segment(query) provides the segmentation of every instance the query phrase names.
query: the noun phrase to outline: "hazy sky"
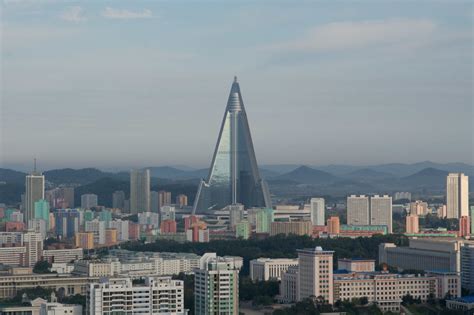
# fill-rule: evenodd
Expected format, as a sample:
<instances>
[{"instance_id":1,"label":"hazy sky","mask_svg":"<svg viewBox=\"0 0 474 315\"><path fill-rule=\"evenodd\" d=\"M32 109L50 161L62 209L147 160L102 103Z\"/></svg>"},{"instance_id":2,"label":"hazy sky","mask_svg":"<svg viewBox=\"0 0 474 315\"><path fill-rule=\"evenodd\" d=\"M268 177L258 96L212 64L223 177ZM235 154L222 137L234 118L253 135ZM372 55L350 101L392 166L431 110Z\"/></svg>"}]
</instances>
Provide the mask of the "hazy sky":
<instances>
[{"instance_id":1,"label":"hazy sky","mask_svg":"<svg viewBox=\"0 0 474 315\"><path fill-rule=\"evenodd\" d=\"M262 164L292 163L313 164L365 164L430 160L440 162L473 162L473 30L474 14L472 1L223 1L50 1L2 0L2 69L0 159L3 166L27 164L36 156L42 168L95 166L100 167L125 167L184 164L206 168L210 163L233 76L239 77L258 161Z\"/></svg>"}]
</instances>

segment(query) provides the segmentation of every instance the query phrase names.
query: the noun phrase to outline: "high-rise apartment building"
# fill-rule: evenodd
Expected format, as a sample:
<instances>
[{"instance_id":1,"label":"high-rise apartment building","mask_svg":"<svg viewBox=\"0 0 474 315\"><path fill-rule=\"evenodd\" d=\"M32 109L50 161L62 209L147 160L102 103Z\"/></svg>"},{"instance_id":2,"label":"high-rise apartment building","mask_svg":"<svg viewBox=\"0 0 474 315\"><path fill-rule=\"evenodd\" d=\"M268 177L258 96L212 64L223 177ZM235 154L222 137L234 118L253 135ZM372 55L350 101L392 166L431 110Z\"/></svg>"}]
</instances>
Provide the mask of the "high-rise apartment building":
<instances>
[{"instance_id":1,"label":"high-rise apartment building","mask_svg":"<svg viewBox=\"0 0 474 315\"><path fill-rule=\"evenodd\" d=\"M471 225L469 216L462 216L459 220L459 236L461 237L465 237L470 235L471 234L470 225Z\"/></svg>"},{"instance_id":2,"label":"high-rise apartment building","mask_svg":"<svg viewBox=\"0 0 474 315\"><path fill-rule=\"evenodd\" d=\"M25 266L34 267L36 263L40 260L43 254L43 238L41 234L33 231L28 231L23 235L24 245L26 248L26 255Z\"/></svg>"},{"instance_id":3,"label":"high-rise apartment building","mask_svg":"<svg viewBox=\"0 0 474 315\"><path fill-rule=\"evenodd\" d=\"M220 261L219 258L215 258L206 264L204 268L195 270L195 284L194 288L195 302L195 315L235 315L239 314L239 285L238 270L224 261Z\"/></svg>"},{"instance_id":4,"label":"high-rise apartment building","mask_svg":"<svg viewBox=\"0 0 474 315\"><path fill-rule=\"evenodd\" d=\"M469 182L468 177L462 173L449 173L447 177L446 199L447 207L447 218L455 218L459 219L460 217L469 215Z\"/></svg>"},{"instance_id":5,"label":"high-rise apartment building","mask_svg":"<svg viewBox=\"0 0 474 315\"><path fill-rule=\"evenodd\" d=\"M130 174L130 213L135 214L141 212L150 212L150 172L147 168L146 170L132 170Z\"/></svg>"},{"instance_id":6,"label":"high-rise apartment building","mask_svg":"<svg viewBox=\"0 0 474 315\"><path fill-rule=\"evenodd\" d=\"M229 224L231 228L235 228L235 226L243 220L244 220L244 206L240 204L236 204L238 205L230 205L226 208L229 210Z\"/></svg>"},{"instance_id":7,"label":"high-rise apartment building","mask_svg":"<svg viewBox=\"0 0 474 315\"><path fill-rule=\"evenodd\" d=\"M49 202L43 199L36 201L34 205L35 209L34 210L34 217L31 219L37 219L44 220L46 226L46 230L49 230L49 225L50 207Z\"/></svg>"},{"instance_id":8,"label":"high-rise apartment building","mask_svg":"<svg viewBox=\"0 0 474 315\"><path fill-rule=\"evenodd\" d=\"M364 195L356 196L357 195L352 195L347 197L347 225L370 225L369 208L369 197Z\"/></svg>"},{"instance_id":9,"label":"high-rise apartment building","mask_svg":"<svg viewBox=\"0 0 474 315\"><path fill-rule=\"evenodd\" d=\"M426 216L424 215L428 214L428 203L420 200L416 200L416 201L410 203L410 214L415 214L419 216Z\"/></svg>"},{"instance_id":10,"label":"high-rise apartment building","mask_svg":"<svg viewBox=\"0 0 474 315\"><path fill-rule=\"evenodd\" d=\"M88 290L86 304L86 314L90 315L97 314L139 314L174 315L184 315L188 313L184 308L184 282L180 280L172 280L171 277L147 277L144 284L140 284L134 285L131 278L127 278L107 279L103 282L90 284Z\"/></svg>"},{"instance_id":11,"label":"high-rise apartment building","mask_svg":"<svg viewBox=\"0 0 474 315\"><path fill-rule=\"evenodd\" d=\"M330 235L338 235L340 232L340 221L339 217L335 216L331 216L327 221L328 233Z\"/></svg>"},{"instance_id":12,"label":"high-rise apartment building","mask_svg":"<svg viewBox=\"0 0 474 315\"><path fill-rule=\"evenodd\" d=\"M187 196L183 194L179 194L176 198L176 204L180 207L184 207L188 205L188 198Z\"/></svg>"},{"instance_id":13,"label":"high-rise apartment building","mask_svg":"<svg viewBox=\"0 0 474 315\"><path fill-rule=\"evenodd\" d=\"M376 195L370 198L370 225L386 225L388 228L388 233L392 233L392 197L387 195L382 196Z\"/></svg>"},{"instance_id":14,"label":"high-rise apartment building","mask_svg":"<svg viewBox=\"0 0 474 315\"><path fill-rule=\"evenodd\" d=\"M112 207L116 209L120 209L123 210L124 208L125 196L125 192L123 191L115 191L112 195Z\"/></svg>"},{"instance_id":15,"label":"high-rise apartment building","mask_svg":"<svg viewBox=\"0 0 474 315\"><path fill-rule=\"evenodd\" d=\"M326 251L319 247L312 249L301 249L297 250L298 254L298 264L299 268L298 275L298 279L297 300L301 301L306 298L322 296L327 303L333 304L333 257L334 251Z\"/></svg>"},{"instance_id":16,"label":"high-rise apartment building","mask_svg":"<svg viewBox=\"0 0 474 315\"><path fill-rule=\"evenodd\" d=\"M176 210L174 206L166 205L162 207L161 206L160 219L163 220L175 220L176 216Z\"/></svg>"},{"instance_id":17,"label":"high-rise apartment building","mask_svg":"<svg viewBox=\"0 0 474 315\"><path fill-rule=\"evenodd\" d=\"M24 200L25 204L24 217L24 221L27 225L29 220L34 218L34 206L35 202L39 200L44 199L45 181L44 176L40 173L36 171L36 165L35 170L30 174L26 176L26 183L25 198Z\"/></svg>"},{"instance_id":18,"label":"high-rise apartment building","mask_svg":"<svg viewBox=\"0 0 474 315\"><path fill-rule=\"evenodd\" d=\"M410 214L406 216L406 233L409 234L415 234L419 233L419 219L418 215L414 214Z\"/></svg>"},{"instance_id":19,"label":"high-rise apartment building","mask_svg":"<svg viewBox=\"0 0 474 315\"><path fill-rule=\"evenodd\" d=\"M239 84L236 77L232 85L222 122L218 140L216 145L207 180L202 180L198 189L193 208L193 214L213 212L229 205L238 203L243 204L246 209L254 207L271 207L270 195L266 184L261 178L256 159L249 126L242 98Z\"/></svg>"},{"instance_id":20,"label":"high-rise apartment building","mask_svg":"<svg viewBox=\"0 0 474 315\"><path fill-rule=\"evenodd\" d=\"M310 214L312 225L323 226L325 225L325 200L322 198L311 198L310 203Z\"/></svg>"},{"instance_id":21,"label":"high-rise apartment building","mask_svg":"<svg viewBox=\"0 0 474 315\"><path fill-rule=\"evenodd\" d=\"M161 210L161 207L172 204L172 200L171 202L172 197L171 192L165 191L160 191L158 192L159 196L159 206Z\"/></svg>"},{"instance_id":22,"label":"high-rise apartment building","mask_svg":"<svg viewBox=\"0 0 474 315\"><path fill-rule=\"evenodd\" d=\"M85 195L81 195L81 208L84 209L91 209L98 206L98 196L94 194L83 194Z\"/></svg>"}]
</instances>

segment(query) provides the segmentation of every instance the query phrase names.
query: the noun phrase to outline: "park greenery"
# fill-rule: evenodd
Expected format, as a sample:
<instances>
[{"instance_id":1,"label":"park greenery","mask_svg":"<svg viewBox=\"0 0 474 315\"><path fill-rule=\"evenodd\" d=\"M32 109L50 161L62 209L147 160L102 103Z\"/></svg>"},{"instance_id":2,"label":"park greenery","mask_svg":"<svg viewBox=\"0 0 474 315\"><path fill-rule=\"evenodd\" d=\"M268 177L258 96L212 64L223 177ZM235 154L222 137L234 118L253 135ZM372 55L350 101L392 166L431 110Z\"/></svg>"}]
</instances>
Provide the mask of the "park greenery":
<instances>
[{"instance_id":1,"label":"park greenery","mask_svg":"<svg viewBox=\"0 0 474 315\"><path fill-rule=\"evenodd\" d=\"M304 248L314 248L319 245L325 250L335 250L334 259L352 257L373 259L377 259L378 255L378 245L385 242L394 243L399 246L404 246L408 245L408 240L405 236L396 234L391 235L376 235L370 238L363 237L355 238L318 238L314 239L308 236L304 236L288 235L290 236L279 235L262 239L253 238L246 240L239 239L235 240L216 240L205 243L194 243L192 242L180 243L170 240L159 240L153 243L144 243L140 241L129 242L122 245L122 248L134 251L169 252L185 252L194 253L201 255L207 252L214 252L221 256L239 256L244 258L244 265L241 271L241 275L245 276L249 274L249 260L256 259L261 257L276 258L296 258L297 254L296 250Z\"/></svg>"}]
</instances>

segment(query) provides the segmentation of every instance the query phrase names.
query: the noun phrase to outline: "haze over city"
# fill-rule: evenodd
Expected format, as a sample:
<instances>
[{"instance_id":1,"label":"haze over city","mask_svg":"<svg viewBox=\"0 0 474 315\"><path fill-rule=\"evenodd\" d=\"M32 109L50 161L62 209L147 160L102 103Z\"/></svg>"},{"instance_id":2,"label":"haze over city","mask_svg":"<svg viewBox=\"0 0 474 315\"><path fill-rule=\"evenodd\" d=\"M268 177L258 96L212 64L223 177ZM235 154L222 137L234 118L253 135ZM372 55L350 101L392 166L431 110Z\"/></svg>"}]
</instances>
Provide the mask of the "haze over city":
<instances>
[{"instance_id":1,"label":"haze over city","mask_svg":"<svg viewBox=\"0 0 474 315\"><path fill-rule=\"evenodd\" d=\"M365 165L395 162L408 163L424 161L473 163L473 16L472 3L460 1L449 2L298 2L247 2L243 3L118 1L113 2L13 1L2 2L2 79L0 161L3 167L30 169L35 156L42 169L73 167L125 168L164 165L209 166L233 75L239 78L259 165L284 163L318 165L335 164Z\"/></svg>"}]
</instances>

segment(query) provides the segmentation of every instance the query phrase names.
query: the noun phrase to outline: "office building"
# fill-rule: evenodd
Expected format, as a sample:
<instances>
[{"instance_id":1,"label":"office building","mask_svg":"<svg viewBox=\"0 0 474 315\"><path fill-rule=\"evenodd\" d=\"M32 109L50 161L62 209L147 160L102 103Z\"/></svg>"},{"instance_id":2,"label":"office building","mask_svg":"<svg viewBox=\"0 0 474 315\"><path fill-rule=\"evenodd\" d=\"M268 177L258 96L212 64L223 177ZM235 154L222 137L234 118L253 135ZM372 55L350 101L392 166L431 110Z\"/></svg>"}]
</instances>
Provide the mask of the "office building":
<instances>
[{"instance_id":1,"label":"office building","mask_svg":"<svg viewBox=\"0 0 474 315\"><path fill-rule=\"evenodd\" d=\"M228 265L228 263L215 258L204 264L203 268L195 270L194 300L195 304L195 315L219 315L223 314L230 315L239 315L239 283L238 270Z\"/></svg>"},{"instance_id":2,"label":"office building","mask_svg":"<svg viewBox=\"0 0 474 315\"><path fill-rule=\"evenodd\" d=\"M297 300L300 301L306 298L315 297L323 297L326 302L333 305L333 257L334 251L324 251L320 246L313 249L301 249L297 250L298 256L298 264L299 266L298 277Z\"/></svg>"},{"instance_id":3,"label":"office building","mask_svg":"<svg viewBox=\"0 0 474 315\"><path fill-rule=\"evenodd\" d=\"M449 173L447 177L446 199L447 207L447 218L456 218L458 219L463 216L469 216L469 181L468 177L462 173Z\"/></svg>"},{"instance_id":4,"label":"office building","mask_svg":"<svg viewBox=\"0 0 474 315\"><path fill-rule=\"evenodd\" d=\"M386 225L388 228L388 233L392 233L392 198L387 195L381 196L375 195L370 198L370 225Z\"/></svg>"},{"instance_id":5,"label":"office building","mask_svg":"<svg viewBox=\"0 0 474 315\"><path fill-rule=\"evenodd\" d=\"M462 287L474 293L474 242L469 243L465 243L461 248L461 275Z\"/></svg>"},{"instance_id":6,"label":"office building","mask_svg":"<svg viewBox=\"0 0 474 315\"><path fill-rule=\"evenodd\" d=\"M280 294L277 299L282 303L286 303L285 304L297 302L298 281L299 275L298 277L299 266L290 266L286 272L282 273L281 277L280 290Z\"/></svg>"},{"instance_id":7,"label":"office building","mask_svg":"<svg viewBox=\"0 0 474 315\"><path fill-rule=\"evenodd\" d=\"M359 196L353 195L347 197L347 225L370 225L369 208L369 197L364 195Z\"/></svg>"},{"instance_id":8,"label":"office building","mask_svg":"<svg viewBox=\"0 0 474 315\"><path fill-rule=\"evenodd\" d=\"M288 235L301 235L299 236L305 235L312 236L312 226L311 221L294 221L292 222L272 222L271 224L270 235L273 236L281 234Z\"/></svg>"},{"instance_id":9,"label":"office building","mask_svg":"<svg viewBox=\"0 0 474 315\"><path fill-rule=\"evenodd\" d=\"M340 232L340 221L339 217L333 216L331 216L327 221L327 226L328 234L331 235L338 235Z\"/></svg>"},{"instance_id":10,"label":"office building","mask_svg":"<svg viewBox=\"0 0 474 315\"><path fill-rule=\"evenodd\" d=\"M419 219L418 215L414 214L411 214L407 215L405 220L406 222L406 234L415 234L419 233Z\"/></svg>"},{"instance_id":11,"label":"office building","mask_svg":"<svg viewBox=\"0 0 474 315\"><path fill-rule=\"evenodd\" d=\"M132 279L128 278L111 278L99 283L89 284L86 303L86 314L138 314L175 315L184 315L188 313L184 308L184 282L180 280L172 280L171 277L145 277L145 284L133 284Z\"/></svg>"},{"instance_id":12,"label":"office building","mask_svg":"<svg viewBox=\"0 0 474 315\"><path fill-rule=\"evenodd\" d=\"M282 274L286 272L290 266L298 266L298 259L280 258L276 259L264 258L259 258L250 261L250 278L254 281L282 280L281 279Z\"/></svg>"},{"instance_id":13,"label":"office building","mask_svg":"<svg viewBox=\"0 0 474 315\"><path fill-rule=\"evenodd\" d=\"M187 206L188 206L188 198L187 196L183 194L179 194L176 198L176 204L181 208Z\"/></svg>"},{"instance_id":14,"label":"office building","mask_svg":"<svg viewBox=\"0 0 474 315\"><path fill-rule=\"evenodd\" d=\"M125 196L125 192L123 191L115 191L112 195L112 207L116 209L120 209L123 210L124 208Z\"/></svg>"},{"instance_id":15,"label":"office building","mask_svg":"<svg viewBox=\"0 0 474 315\"><path fill-rule=\"evenodd\" d=\"M267 185L261 178L255 155L249 126L242 98L239 84L235 78L231 88L220 131L207 180L202 180L198 189L193 208L193 214L207 213L222 209L228 205L240 203L247 209L254 207L262 207L271 208L271 201Z\"/></svg>"},{"instance_id":16,"label":"office building","mask_svg":"<svg viewBox=\"0 0 474 315\"><path fill-rule=\"evenodd\" d=\"M85 195L81 195L81 208L84 209L90 209L94 208L98 206L98 196L94 194L83 194Z\"/></svg>"},{"instance_id":17,"label":"office building","mask_svg":"<svg viewBox=\"0 0 474 315\"><path fill-rule=\"evenodd\" d=\"M468 241L457 239L420 239L410 238L408 247L398 247L392 243L383 243L379 245L379 263L386 263L390 266L398 268L403 270L407 269L412 270L434 270L456 272L461 272L460 250L463 244L473 243Z\"/></svg>"},{"instance_id":18,"label":"office building","mask_svg":"<svg viewBox=\"0 0 474 315\"><path fill-rule=\"evenodd\" d=\"M159 198L159 206L160 208L166 205L168 205L172 204L172 197L171 192L165 191L160 191L158 192Z\"/></svg>"},{"instance_id":19,"label":"office building","mask_svg":"<svg viewBox=\"0 0 474 315\"><path fill-rule=\"evenodd\" d=\"M25 207L24 212L24 221L26 225L29 220L34 218L34 206L35 202L41 200L45 198L44 192L45 188L45 180L44 176L40 173L36 171L36 160L35 163L35 170L30 174L26 176L26 186L24 203Z\"/></svg>"},{"instance_id":20,"label":"office building","mask_svg":"<svg viewBox=\"0 0 474 315\"><path fill-rule=\"evenodd\" d=\"M130 173L130 213L134 214L142 212L150 212L150 172L147 168L146 170L132 170Z\"/></svg>"},{"instance_id":21,"label":"office building","mask_svg":"<svg viewBox=\"0 0 474 315\"><path fill-rule=\"evenodd\" d=\"M311 198L310 202L311 220L312 224L318 226L324 226L325 224L325 200L322 198Z\"/></svg>"}]
</instances>

